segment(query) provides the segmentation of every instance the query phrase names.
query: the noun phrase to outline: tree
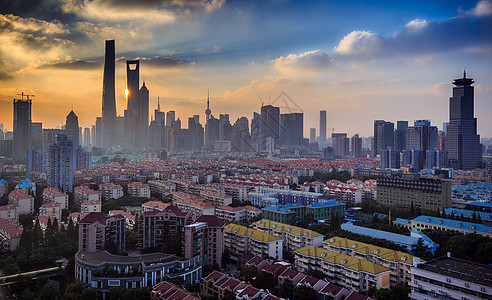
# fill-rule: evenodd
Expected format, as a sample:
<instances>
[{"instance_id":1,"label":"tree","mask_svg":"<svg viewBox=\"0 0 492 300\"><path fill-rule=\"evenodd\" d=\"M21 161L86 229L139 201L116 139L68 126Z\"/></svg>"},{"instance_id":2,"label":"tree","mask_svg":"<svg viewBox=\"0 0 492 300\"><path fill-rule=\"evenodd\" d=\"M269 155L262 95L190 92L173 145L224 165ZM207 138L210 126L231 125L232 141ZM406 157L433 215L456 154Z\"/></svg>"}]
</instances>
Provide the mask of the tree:
<instances>
[{"instance_id":1,"label":"tree","mask_svg":"<svg viewBox=\"0 0 492 300\"><path fill-rule=\"evenodd\" d=\"M1 265L3 266L2 268L5 275L9 275L21 273L21 270L19 266L13 257L9 255L6 259L2 260Z\"/></svg>"},{"instance_id":2,"label":"tree","mask_svg":"<svg viewBox=\"0 0 492 300\"><path fill-rule=\"evenodd\" d=\"M245 267L241 269L240 273L240 277L244 278L246 281L251 282L252 282L252 279L257 276L258 273L257 268L253 267Z\"/></svg>"},{"instance_id":3,"label":"tree","mask_svg":"<svg viewBox=\"0 0 492 300\"><path fill-rule=\"evenodd\" d=\"M39 299L42 300L52 300L56 299L59 295L60 293L59 289L54 286L54 284L50 283L45 284L39 293Z\"/></svg>"},{"instance_id":4,"label":"tree","mask_svg":"<svg viewBox=\"0 0 492 300\"><path fill-rule=\"evenodd\" d=\"M287 281L285 281L280 287L278 292L277 295L280 298L288 299L292 299L293 289L294 291L294 286L291 282Z\"/></svg>"},{"instance_id":5,"label":"tree","mask_svg":"<svg viewBox=\"0 0 492 300\"><path fill-rule=\"evenodd\" d=\"M317 293L313 288L303 285L296 287L293 290L292 295L292 299L295 300L307 300L316 299L317 295Z\"/></svg>"},{"instance_id":6,"label":"tree","mask_svg":"<svg viewBox=\"0 0 492 300\"><path fill-rule=\"evenodd\" d=\"M125 294L125 292L122 288L118 287L113 287L109 288L109 299L112 300L118 300L122 298Z\"/></svg>"},{"instance_id":7,"label":"tree","mask_svg":"<svg viewBox=\"0 0 492 300\"><path fill-rule=\"evenodd\" d=\"M330 222L330 231L333 232L339 231L341 229L340 224L339 216L336 214L332 212Z\"/></svg>"},{"instance_id":8,"label":"tree","mask_svg":"<svg viewBox=\"0 0 492 300\"><path fill-rule=\"evenodd\" d=\"M265 272L259 272L259 273L256 277L255 281L254 286L260 289L264 289L273 290L274 286L274 279L273 274Z\"/></svg>"},{"instance_id":9,"label":"tree","mask_svg":"<svg viewBox=\"0 0 492 300\"><path fill-rule=\"evenodd\" d=\"M420 238L418 241L414 252L415 256L416 256L423 259L424 260L426 260L431 257L431 254L427 247L424 244L422 239Z\"/></svg>"},{"instance_id":10,"label":"tree","mask_svg":"<svg viewBox=\"0 0 492 300\"><path fill-rule=\"evenodd\" d=\"M134 299L141 299L146 300L150 299L150 295L151 289L148 287L141 287L134 291Z\"/></svg>"}]
</instances>

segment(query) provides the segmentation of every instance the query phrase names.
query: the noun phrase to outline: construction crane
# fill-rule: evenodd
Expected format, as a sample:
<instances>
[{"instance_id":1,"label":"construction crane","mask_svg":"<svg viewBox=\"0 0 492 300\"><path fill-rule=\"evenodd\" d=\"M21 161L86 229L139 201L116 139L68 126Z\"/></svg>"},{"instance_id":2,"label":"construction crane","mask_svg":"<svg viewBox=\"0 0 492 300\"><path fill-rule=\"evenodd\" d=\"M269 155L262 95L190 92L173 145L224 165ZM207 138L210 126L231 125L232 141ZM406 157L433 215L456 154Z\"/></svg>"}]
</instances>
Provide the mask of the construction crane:
<instances>
[{"instance_id":1,"label":"construction crane","mask_svg":"<svg viewBox=\"0 0 492 300\"><path fill-rule=\"evenodd\" d=\"M24 100L24 96L26 96L27 100L30 100L30 97L35 97L35 95L24 94L24 92L20 93L22 94L18 94L16 95L21 95L21 100Z\"/></svg>"}]
</instances>

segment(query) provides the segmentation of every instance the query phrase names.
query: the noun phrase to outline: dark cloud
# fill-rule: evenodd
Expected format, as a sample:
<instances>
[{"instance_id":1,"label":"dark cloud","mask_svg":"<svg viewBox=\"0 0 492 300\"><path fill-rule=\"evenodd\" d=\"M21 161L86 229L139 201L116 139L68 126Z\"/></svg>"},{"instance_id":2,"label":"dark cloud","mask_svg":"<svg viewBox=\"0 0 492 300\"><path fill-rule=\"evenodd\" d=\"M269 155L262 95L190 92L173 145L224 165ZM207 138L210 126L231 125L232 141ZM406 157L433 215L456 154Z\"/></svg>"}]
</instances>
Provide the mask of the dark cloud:
<instances>
[{"instance_id":1,"label":"dark cloud","mask_svg":"<svg viewBox=\"0 0 492 300\"><path fill-rule=\"evenodd\" d=\"M143 65L154 68L182 68L190 64L190 61L171 58L172 57L165 57L155 56L157 57L147 58L142 58L138 57L134 59L140 60L140 63ZM125 63L129 58L122 57L117 59L117 63Z\"/></svg>"},{"instance_id":2,"label":"dark cloud","mask_svg":"<svg viewBox=\"0 0 492 300\"><path fill-rule=\"evenodd\" d=\"M473 15L467 14L440 22L436 21L414 20L410 22L394 35L390 37L385 37L376 33L365 31L354 31L345 36L335 49L335 54L345 57L355 59L371 59L392 57L399 54L409 56L425 55L457 50L465 50L470 47L482 47L486 48L492 45L492 14L480 15Z\"/></svg>"},{"instance_id":3,"label":"dark cloud","mask_svg":"<svg viewBox=\"0 0 492 300\"><path fill-rule=\"evenodd\" d=\"M74 70L92 70L101 68L102 66L100 63L92 61L74 60L76 61L60 62L59 62L44 64L38 67L38 69L53 69Z\"/></svg>"}]
</instances>

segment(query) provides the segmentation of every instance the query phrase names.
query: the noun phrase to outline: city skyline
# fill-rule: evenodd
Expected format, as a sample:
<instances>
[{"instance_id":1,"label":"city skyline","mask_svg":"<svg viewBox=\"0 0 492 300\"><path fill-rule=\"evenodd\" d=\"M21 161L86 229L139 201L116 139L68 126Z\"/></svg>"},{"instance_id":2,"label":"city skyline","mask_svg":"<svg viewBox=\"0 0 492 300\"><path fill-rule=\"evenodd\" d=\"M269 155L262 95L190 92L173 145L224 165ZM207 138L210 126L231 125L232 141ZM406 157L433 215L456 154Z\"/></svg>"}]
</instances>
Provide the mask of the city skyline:
<instances>
[{"instance_id":1,"label":"city skyline","mask_svg":"<svg viewBox=\"0 0 492 300\"><path fill-rule=\"evenodd\" d=\"M34 95L32 121L43 123L44 128L60 126L73 105L82 127L90 127L101 114L101 90L103 71L105 39L115 39L116 57L116 107L118 116L122 116L127 106L125 96L126 60L139 59L141 63L141 82L145 81L150 92L149 115L156 107L159 96L162 111L174 110L182 121L198 113L204 121L208 86L210 86L210 107L214 116L229 114L231 122L244 115L250 122L254 112L260 112L261 103L268 104L284 91L304 113L304 137L309 136L309 128L319 128L319 110L327 110L328 137L332 131L372 136L372 122L377 118L391 121L429 119L441 129L443 122L447 122L452 80L461 76L464 67L475 82L475 113L478 120L478 133L483 137L492 137L492 120L486 117L491 110L492 77L490 71L492 37L488 25L492 24L492 1L462 2L449 2L445 5L437 1L415 6L385 3L378 7L368 7L356 23L332 16L335 10L346 17L356 4L279 2L250 5L234 2L213 1L196 4L142 6L133 17L134 31L125 31L122 24L130 18L124 13L132 9L132 2L122 7L112 2L106 21L94 11L97 6L107 5L96 1L91 4L64 1L54 4L60 13L56 17L47 12L46 5L28 10L11 3L1 17L6 26L0 34L19 50L18 54L7 54L5 48L0 49L4 57L0 85L0 120L12 131L12 100L22 91ZM388 17L383 21L375 21L368 17L382 15L385 7L395 12L395 16ZM313 22L302 24L294 12L313 13ZM241 29L241 37L234 37L229 30L222 28L223 22L231 22L233 29ZM35 37L39 49L24 43L30 33ZM274 39L280 28L291 29L292 39L282 33ZM458 28L468 36L446 36ZM410 43L425 43L426 47L409 47ZM156 33L163 29L169 30L164 38ZM207 29L216 31L216 37L211 39ZM258 34L261 25L267 26L262 35ZM269 16L268 21L258 22L261 16ZM309 37L299 38L308 31L313 33ZM184 30L188 35L178 35L178 30ZM146 15L156 17L152 21L145 19ZM232 18L231 12L244 18ZM313 30L316 25L330 30L320 29ZM330 21L322 21L329 16L334 18ZM88 28L81 30L82 23Z\"/></svg>"}]
</instances>

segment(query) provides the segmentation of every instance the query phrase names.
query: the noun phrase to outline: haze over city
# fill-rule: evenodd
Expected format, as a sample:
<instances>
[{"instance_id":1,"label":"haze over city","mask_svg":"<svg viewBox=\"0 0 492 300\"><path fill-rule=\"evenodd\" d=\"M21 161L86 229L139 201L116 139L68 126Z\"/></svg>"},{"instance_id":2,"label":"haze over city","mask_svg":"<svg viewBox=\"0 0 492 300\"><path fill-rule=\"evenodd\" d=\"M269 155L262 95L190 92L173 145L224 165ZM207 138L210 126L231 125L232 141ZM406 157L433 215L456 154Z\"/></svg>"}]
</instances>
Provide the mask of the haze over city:
<instances>
[{"instance_id":1,"label":"haze over city","mask_svg":"<svg viewBox=\"0 0 492 300\"><path fill-rule=\"evenodd\" d=\"M156 108L158 96L163 111L174 110L182 121L197 113L205 121L207 90L210 86L210 106L212 114L229 113L231 122L244 115L251 120L253 112L259 112L261 105L271 103L282 91L289 95L304 114L304 137L309 136L309 128L319 126L319 110L327 110L328 127L340 132L369 136L373 134L373 119L402 120L429 119L441 129L442 123L449 120L448 108L453 79L461 77L464 68L475 81L475 114L478 119L478 133L483 137L492 137L492 71L492 1L418 1L406 2L384 1L372 6L353 1L310 2L306 1L263 1L255 2L233 1L63 1L1 1L0 33L0 120L8 130L12 130L12 99L22 92L33 94L32 119L46 127L62 126L72 107L78 116L80 127L90 127L101 114L102 84L105 40L114 38L116 57L116 106L118 115L122 115L126 105L125 93L126 81L125 63L127 59L140 59L140 86L144 80L150 92L150 113Z\"/></svg>"}]
</instances>

